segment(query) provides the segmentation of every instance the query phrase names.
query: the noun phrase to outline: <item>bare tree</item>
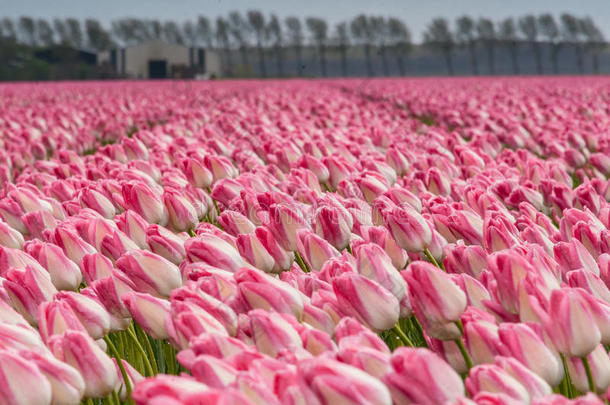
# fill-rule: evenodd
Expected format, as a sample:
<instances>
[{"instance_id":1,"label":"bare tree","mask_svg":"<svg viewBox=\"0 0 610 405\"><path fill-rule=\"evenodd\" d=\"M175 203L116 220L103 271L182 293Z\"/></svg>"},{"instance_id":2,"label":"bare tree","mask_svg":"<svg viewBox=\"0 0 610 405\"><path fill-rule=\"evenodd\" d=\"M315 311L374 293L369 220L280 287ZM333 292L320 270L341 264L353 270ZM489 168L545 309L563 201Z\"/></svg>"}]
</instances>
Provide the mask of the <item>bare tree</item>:
<instances>
[{"instance_id":1,"label":"bare tree","mask_svg":"<svg viewBox=\"0 0 610 405\"><path fill-rule=\"evenodd\" d=\"M163 25L163 39L170 43L176 44L180 44L180 45L184 44L184 38L180 28L176 22L172 21L166 21Z\"/></svg>"},{"instance_id":2,"label":"bare tree","mask_svg":"<svg viewBox=\"0 0 610 405\"><path fill-rule=\"evenodd\" d=\"M217 46L218 48L222 49L225 57L224 63L223 63L225 72L228 76L232 74L232 62L230 45L229 28L229 23L222 17L218 17L216 21L216 27L215 34Z\"/></svg>"},{"instance_id":3,"label":"bare tree","mask_svg":"<svg viewBox=\"0 0 610 405\"><path fill-rule=\"evenodd\" d=\"M561 44L559 41L559 34L560 34L558 26L553 16L549 13L545 13L538 17L538 21L540 28L541 33L545 36L551 47L551 60L553 68L553 73L558 74L559 72L558 55L560 48Z\"/></svg>"},{"instance_id":4,"label":"bare tree","mask_svg":"<svg viewBox=\"0 0 610 405\"><path fill-rule=\"evenodd\" d=\"M587 51L591 52L592 58L593 72L598 75L599 71L599 54L606 46L603 34L591 17L587 17L580 19L579 23L586 42L585 46Z\"/></svg>"},{"instance_id":5,"label":"bare tree","mask_svg":"<svg viewBox=\"0 0 610 405\"><path fill-rule=\"evenodd\" d=\"M319 53L322 76L327 77L326 64L326 57L325 53L328 30L328 26L326 21L320 18L314 17L308 17L306 20L306 24L308 28L312 35L313 40L317 47Z\"/></svg>"},{"instance_id":6,"label":"bare tree","mask_svg":"<svg viewBox=\"0 0 610 405\"><path fill-rule=\"evenodd\" d=\"M454 73L452 56L452 52L455 44L452 32L450 31L448 21L443 18L436 18L429 23L424 34L424 42L428 45L440 50L443 54L445 58L448 74L453 75Z\"/></svg>"},{"instance_id":7,"label":"bare tree","mask_svg":"<svg viewBox=\"0 0 610 405\"><path fill-rule=\"evenodd\" d=\"M250 24L255 33L257 44L257 48L259 56L259 62L261 74L265 78L267 75L266 68L264 47L265 35L265 20L264 16L260 11L256 10L251 10L247 12L247 17Z\"/></svg>"},{"instance_id":8,"label":"bare tree","mask_svg":"<svg viewBox=\"0 0 610 405\"><path fill-rule=\"evenodd\" d=\"M13 20L9 19L11 18L3 18L0 25L0 26L2 34L2 38L7 39L11 41L15 41L17 36L15 26Z\"/></svg>"},{"instance_id":9,"label":"bare tree","mask_svg":"<svg viewBox=\"0 0 610 405\"><path fill-rule=\"evenodd\" d=\"M296 56L297 62L297 75L301 77L303 68L302 57L303 31L301 21L296 17L287 17L285 20L285 24L287 28L288 34L288 43L294 48Z\"/></svg>"},{"instance_id":10,"label":"bare tree","mask_svg":"<svg viewBox=\"0 0 610 405\"><path fill-rule=\"evenodd\" d=\"M77 48L81 48L83 45L83 34L80 21L75 18L66 18L66 25L68 33L70 40L70 45Z\"/></svg>"},{"instance_id":11,"label":"bare tree","mask_svg":"<svg viewBox=\"0 0 610 405\"><path fill-rule=\"evenodd\" d=\"M476 28L479 39L482 41L487 51L488 61L488 70L491 75L495 75L495 49L496 35L494 25L490 19L486 18L481 18L477 21Z\"/></svg>"},{"instance_id":12,"label":"bare tree","mask_svg":"<svg viewBox=\"0 0 610 405\"><path fill-rule=\"evenodd\" d=\"M381 55L382 61L382 65L383 71L385 76L389 76L389 65L387 55L387 42L389 38L389 31L387 22L384 17L371 17L370 19L371 27L374 33L375 43Z\"/></svg>"},{"instance_id":13,"label":"bare tree","mask_svg":"<svg viewBox=\"0 0 610 405\"><path fill-rule=\"evenodd\" d=\"M341 59L341 66L342 76L345 77L348 75L347 68L347 51L349 43L349 38L347 24L346 22L340 22L335 27L335 35Z\"/></svg>"},{"instance_id":14,"label":"bare tree","mask_svg":"<svg viewBox=\"0 0 610 405\"><path fill-rule=\"evenodd\" d=\"M182 26L182 31L185 43L191 47L196 47L199 41L199 37L197 29L196 24L191 21L185 21Z\"/></svg>"},{"instance_id":15,"label":"bare tree","mask_svg":"<svg viewBox=\"0 0 610 405\"><path fill-rule=\"evenodd\" d=\"M512 63L513 73L518 74L520 73L520 69L518 61L518 38L515 23L512 17L509 17L500 22L499 27L498 34L499 38L508 49L510 53Z\"/></svg>"},{"instance_id":16,"label":"bare tree","mask_svg":"<svg viewBox=\"0 0 610 405\"><path fill-rule=\"evenodd\" d=\"M163 35L163 24L158 20L154 19L145 21L145 27L147 38L151 40L160 40Z\"/></svg>"},{"instance_id":17,"label":"bare tree","mask_svg":"<svg viewBox=\"0 0 610 405\"><path fill-rule=\"evenodd\" d=\"M50 24L46 19L38 19L36 22L36 31L37 43L38 43L44 46L51 46L54 42L54 33L53 29Z\"/></svg>"},{"instance_id":18,"label":"bare tree","mask_svg":"<svg viewBox=\"0 0 610 405\"><path fill-rule=\"evenodd\" d=\"M109 34L103 27L98 20L92 19L86 19L85 22L85 31L86 33L88 46L92 49L99 51L109 49L112 45L112 40Z\"/></svg>"},{"instance_id":19,"label":"bare tree","mask_svg":"<svg viewBox=\"0 0 610 405\"><path fill-rule=\"evenodd\" d=\"M571 14L567 13L563 13L560 17L562 27L561 28L561 34L565 42L569 43L574 47L578 69L580 74L584 73L584 54L581 32L582 34L580 20Z\"/></svg>"},{"instance_id":20,"label":"bare tree","mask_svg":"<svg viewBox=\"0 0 610 405\"><path fill-rule=\"evenodd\" d=\"M396 56L399 70L401 76L404 76L406 72L404 58L412 48L411 39L411 34L404 22L396 18L388 18L388 31L393 50Z\"/></svg>"},{"instance_id":21,"label":"bare tree","mask_svg":"<svg viewBox=\"0 0 610 405\"><path fill-rule=\"evenodd\" d=\"M70 44L70 34L67 27L65 20L59 19L55 19L53 23L55 33L58 35L58 43L63 44L61 45L66 45Z\"/></svg>"},{"instance_id":22,"label":"bare tree","mask_svg":"<svg viewBox=\"0 0 610 405\"><path fill-rule=\"evenodd\" d=\"M476 39L474 33L475 24L473 19L469 16L465 15L457 19L456 24L457 25L456 38L457 42L464 46L468 48L470 55L471 61L472 71L474 75L479 75L478 64L476 48Z\"/></svg>"},{"instance_id":23,"label":"bare tree","mask_svg":"<svg viewBox=\"0 0 610 405\"><path fill-rule=\"evenodd\" d=\"M20 41L30 46L36 45L35 22L31 17L23 16L19 18L18 25Z\"/></svg>"},{"instance_id":24,"label":"bare tree","mask_svg":"<svg viewBox=\"0 0 610 405\"><path fill-rule=\"evenodd\" d=\"M197 33L200 41L204 44L209 48L213 47L212 46L212 28L210 22L208 18L204 16L199 16L197 22Z\"/></svg>"},{"instance_id":25,"label":"bare tree","mask_svg":"<svg viewBox=\"0 0 610 405\"><path fill-rule=\"evenodd\" d=\"M233 11L229 13L228 21L230 33L234 41L238 46L242 61L243 69L247 71L250 65L248 57L249 47L249 39L251 27L247 20L237 11Z\"/></svg>"},{"instance_id":26,"label":"bare tree","mask_svg":"<svg viewBox=\"0 0 610 405\"><path fill-rule=\"evenodd\" d=\"M535 16L531 15L527 15L519 18L519 27L521 31L525 37L530 43L532 47L535 57L536 61L537 73L542 74L543 72L540 43L539 45L538 38L539 33L538 30L538 25Z\"/></svg>"},{"instance_id":27,"label":"bare tree","mask_svg":"<svg viewBox=\"0 0 610 405\"><path fill-rule=\"evenodd\" d=\"M371 47L375 39L375 32L369 18L365 14L360 14L352 20L350 27L353 37L364 49L367 74L369 77L373 75Z\"/></svg>"},{"instance_id":28,"label":"bare tree","mask_svg":"<svg viewBox=\"0 0 610 405\"><path fill-rule=\"evenodd\" d=\"M268 38L272 41L273 47L273 51L275 55L278 76L284 76L283 59L283 41L284 41L282 29L278 17L273 13L270 18L269 22L266 27L266 34Z\"/></svg>"}]
</instances>

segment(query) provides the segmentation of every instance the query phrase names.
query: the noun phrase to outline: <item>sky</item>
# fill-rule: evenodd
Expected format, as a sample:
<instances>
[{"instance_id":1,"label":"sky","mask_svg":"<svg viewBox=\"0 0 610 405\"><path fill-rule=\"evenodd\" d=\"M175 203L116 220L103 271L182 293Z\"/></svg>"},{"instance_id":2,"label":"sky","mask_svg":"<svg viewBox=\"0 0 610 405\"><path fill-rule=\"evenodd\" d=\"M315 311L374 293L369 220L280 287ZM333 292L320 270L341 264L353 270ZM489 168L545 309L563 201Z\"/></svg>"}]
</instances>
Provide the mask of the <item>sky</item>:
<instances>
[{"instance_id":1,"label":"sky","mask_svg":"<svg viewBox=\"0 0 610 405\"><path fill-rule=\"evenodd\" d=\"M157 18L163 20L183 21L194 18L201 13L213 19L234 10L258 9L267 13L275 13L282 18L290 15L323 17L333 24L340 21L350 19L360 13L399 17L406 22L416 41L421 38L421 33L432 18L440 16L452 19L465 14L475 17L485 16L497 20L510 16L518 16L529 13L550 12L558 16L563 12L569 12L580 16L591 15L606 37L610 39L610 0L429 0L425 1L403 0L176 0L169 1L164 0L0 0L0 16L17 17L24 15L51 18L57 17L98 18L108 27L112 20L124 17Z\"/></svg>"}]
</instances>

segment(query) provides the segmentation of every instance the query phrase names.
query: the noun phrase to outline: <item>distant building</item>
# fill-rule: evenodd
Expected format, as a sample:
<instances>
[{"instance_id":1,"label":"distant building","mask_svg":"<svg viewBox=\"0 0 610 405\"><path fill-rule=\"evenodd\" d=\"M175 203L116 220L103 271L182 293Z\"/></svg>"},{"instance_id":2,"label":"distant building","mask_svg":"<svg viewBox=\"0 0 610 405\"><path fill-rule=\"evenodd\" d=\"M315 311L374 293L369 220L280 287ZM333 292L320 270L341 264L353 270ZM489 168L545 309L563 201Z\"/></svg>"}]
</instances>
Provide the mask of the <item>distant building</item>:
<instances>
[{"instance_id":1,"label":"distant building","mask_svg":"<svg viewBox=\"0 0 610 405\"><path fill-rule=\"evenodd\" d=\"M97 60L98 65L111 65L118 75L126 77L155 79L170 78L191 78L204 76L211 77L218 77L221 73L220 59L217 53L208 49L191 47L175 44L171 44L156 40L98 53Z\"/></svg>"}]
</instances>

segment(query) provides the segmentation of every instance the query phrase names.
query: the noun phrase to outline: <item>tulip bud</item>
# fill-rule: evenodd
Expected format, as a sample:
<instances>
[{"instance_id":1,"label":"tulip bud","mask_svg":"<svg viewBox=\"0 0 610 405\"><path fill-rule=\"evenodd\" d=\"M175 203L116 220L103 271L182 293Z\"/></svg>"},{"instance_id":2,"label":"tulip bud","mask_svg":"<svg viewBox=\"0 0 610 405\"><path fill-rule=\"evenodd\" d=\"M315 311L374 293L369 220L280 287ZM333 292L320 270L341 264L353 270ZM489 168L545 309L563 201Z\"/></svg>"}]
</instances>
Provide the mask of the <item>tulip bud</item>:
<instances>
[{"instance_id":1,"label":"tulip bud","mask_svg":"<svg viewBox=\"0 0 610 405\"><path fill-rule=\"evenodd\" d=\"M254 233L249 234L241 234L237 236L237 245L240 255L248 261L253 266L267 273L273 272L275 265L275 261Z\"/></svg>"},{"instance_id":2,"label":"tulip bud","mask_svg":"<svg viewBox=\"0 0 610 405\"><path fill-rule=\"evenodd\" d=\"M357 260L357 264L358 272L366 277L375 281L384 287L394 295L400 301L406 293L406 284L400 274L393 265L390 259L379 245L370 243L360 245L354 249L354 254Z\"/></svg>"},{"instance_id":3,"label":"tulip bud","mask_svg":"<svg viewBox=\"0 0 610 405\"><path fill-rule=\"evenodd\" d=\"M188 239L184 244L188 260L193 263L200 262L228 271L234 272L238 269L247 265L236 249L224 240L217 236L209 234L202 234L197 237Z\"/></svg>"},{"instance_id":4,"label":"tulip bud","mask_svg":"<svg viewBox=\"0 0 610 405\"><path fill-rule=\"evenodd\" d=\"M437 355L426 349L400 347L393 352L391 359L392 370L385 375L383 380L389 389L394 403L398 405L415 403L423 405L429 405L449 403L464 394L464 386L460 377L450 366Z\"/></svg>"},{"instance_id":5,"label":"tulip bud","mask_svg":"<svg viewBox=\"0 0 610 405\"><path fill-rule=\"evenodd\" d=\"M255 235L274 260L273 272L278 273L289 269L294 261L294 253L285 250L280 245L271 231L265 227L257 227L255 231Z\"/></svg>"},{"instance_id":6,"label":"tulip bud","mask_svg":"<svg viewBox=\"0 0 610 405\"><path fill-rule=\"evenodd\" d=\"M311 269L315 271L319 271L327 260L339 256L339 252L326 241L309 230L305 229L297 230L297 250Z\"/></svg>"},{"instance_id":7,"label":"tulip bud","mask_svg":"<svg viewBox=\"0 0 610 405\"><path fill-rule=\"evenodd\" d=\"M30 362L35 364L39 370L49 382L51 387L51 404L79 404L84 394L85 388L85 383L82 377L76 369L56 359L49 355L37 353L32 351L21 351L19 354Z\"/></svg>"},{"instance_id":8,"label":"tulip bud","mask_svg":"<svg viewBox=\"0 0 610 405\"><path fill-rule=\"evenodd\" d=\"M465 343L474 365L489 363L493 362L495 356L500 355L501 343L498 336L498 327L495 323L484 320L468 321L464 325L464 335Z\"/></svg>"},{"instance_id":9,"label":"tulip bud","mask_svg":"<svg viewBox=\"0 0 610 405\"><path fill-rule=\"evenodd\" d=\"M96 398L103 397L111 393L118 381L114 363L87 334L79 331L72 331L68 330L61 335L52 336L49 340L48 344L50 349L56 358L73 367L78 371L83 378L85 383L85 397Z\"/></svg>"},{"instance_id":10,"label":"tulip bud","mask_svg":"<svg viewBox=\"0 0 610 405\"><path fill-rule=\"evenodd\" d=\"M452 324L459 320L466 307L466 295L450 278L446 273L427 262L417 261L409 265L406 271L401 273L407 283L410 299L415 314L428 334L432 337L442 340L452 340L459 337L459 331Z\"/></svg>"},{"instance_id":11,"label":"tulip bud","mask_svg":"<svg viewBox=\"0 0 610 405\"><path fill-rule=\"evenodd\" d=\"M224 210L218 218L219 223L225 231L236 237L240 234L250 234L254 232L255 226L247 217L236 211Z\"/></svg>"},{"instance_id":12,"label":"tulip bud","mask_svg":"<svg viewBox=\"0 0 610 405\"><path fill-rule=\"evenodd\" d=\"M203 291L203 286L196 287L190 284L190 286L182 287L173 291L171 297L171 302L185 302L189 304L193 304L207 312L219 322L223 325L227 332L231 335L235 335L237 328L237 314L226 304L209 294Z\"/></svg>"},{"instance_id":13,"label":"tulip bud","mask_svg":"<svg viewBox=\"0 0 610 405\"><path fill-rule=\"evenodd\" d=\"M101 193L90 187L86 187L80 191L78 199L82 207L92 209L97 212L105 218L112 219L116 213L114 205L108 198Z\"/></svg>"},{"instance_id":14,"label":"tulip bud","mask_svg":"<svg viewBox=\"0 0 610 405\"><path fill-rule=\"evenodd\" d=\"M164 192L163 197L164 204L168 214L169 222L168 224L170 228L177 232L186 231L194 228L199 222L197 212L191 203L182 194L177 191L172 190Z\"/></svg>"},{"instance_id":15,"label":"tulip bud","mask_svg":"<svg viewBox=\"0 0 610 405\"><path fill-rule=\"evenodd\" d=\"M295 351L304 346L298 333L279 313L273 312L267 312L256 308L248 313L252 335L255 344L259 352L275 357L283 351Z\"/></svg>"},{"instance_id":16,"label":"tulip bud","mask_svg":"<svg viewBox=\"0 0 610 405\"><path fill-rule=\"evenodd\" d=\"M568 289L553 290L551 294L548 313L542 320L546 331L555 347L559 352L569 356L582 357L592 352L599 344L601 340L601 333L595 321L589 305L577 290Z\"/></svg>"},{"instance_id":17,"label":"tulip bud","mask_svg":"<svg viewBox=\"0 0 610 405\"><path fill-rule=\"evenodd\" d=\"M51 282L49 274L35 266L27 266L24 271L16 269L10 269L5 276L6 278L2 284L7 294L10 298L10 302L14 309L18 312L31 324L36 324L37 308L41 303L51 300L53 296L57 291Z\"/></svg>"},{"instance_id":18,"label":"tulip bud","mask_svg":"<svg viewBox=\"0 0 610 405\"><path fill-rule=\"evenodd\" d=\"M75 263L79 265L83 257L87 254L96 253L96 249L77 235L75 231L62 227L58 227L53 230L52 238L53 242L58 246L62 248L67 257Z\"/></svg>"},{"instance_id":19,"label":"tulip bud","mask_svg":"<svg viewBox=\"0 0 610 405\"><path fill-rule=\"evenodd\" d=\"M147 230L146 240L152 252L161 256L174 264L178 265L185 259L186 255L184 244L184 239L163 227L156 225L150 225Z\"/></svg>"},{"instance_id":20,"label":"tulip bud","mask_svg":"<svg viewBox=\"0 0 610 405\"><path fill-rule=\"evenodd\" d=\"M552 388L548 383L517 360L511 357L507 357L497 356L494 361L495 364L500 367L516 380L521 383L523 387L527 390L532 400L538 400L552 393Z\"/></svg>"},{"instance_id":21,"label":"tulip bud","mask_svg":"<svg viewBox=\"0 0 610 405\"><path fill-rule=\"evenodd\" d=\"M146 292L158 297L169 297L172 290L181 286L182 282L179 270L175 265L160 256L150 252L142 250L133 250L126 253L116 262L116 266L125 274L134 285L136 290L140 292Z\"/></svg>"},{"instance_id":22,"label":"tulip bud","mask_svg":"<svg viewBox=\"0 0 610 405\"><path fill-rule=\"evenodd\" d=\"M52 283L59 290L76 290L82 282L82 273L76 264L69 259L59 247L53 244L41 242L35 243L28 242L24 248L30 254L49 272Z\"/></svg>"},{"instance_id":23,"label":"tulip bud","mask_svg":"<svg viewBox=\"0 0 610 405\"><path fill-rule=\"evenodd\" d=\"M508 372L496 365L490 364L485 364L476 366L470 370L469 376L465 380L466 387L471 397L481 392L496 393L502 393L522 403L530 403L530 395L526 388L517 380L511 376Z\"/></svg>"},{"instance_id":24,"label":"tulip bud","mask_svg":"<svg viewBox=\"0 0 610 405\"><path fill-rule=\"evenodd\" d=\"M147 185L141 182L134 182L136 183L123 184L121 192L127 209L131 209L140 215L149 223L156 223L164 226L168 220L168 213L159 194L154 191Z\"/></svg>"},{"instance_id":25,"label":"tulip bud","mask_svg":"<svg viewBox=\"0 0 610 405\"><path fill-rule=\"evenodd\" d=\"M478 278L482 271L487 267L486 258L486 254L482 247L478 245L465 246L462 241L457 243L458 244L447 245L444 250L445 255L444 266L448 273L465 273L475 278Z\"/></svg>"},{"instance_id":26,"label":"tulip bud","mask_svg":"<svg viewBox=\"0 0 610 405\"><path fill-rule=\"evenodd\" d=\"M424 218L416 210L406 207L396 207L385 213L384 217L385 223L397 244L404 249L410 252L420 252L425 250L431 242L432 236L430 227Z\"/></svg>"},{"instance_id":27,"label":"tulip bud","mask_svg":"<svg viewBox=\"0 0 610 405\"><path fill-rule=\"evenodd\" d=\"M130 364L127 361L120 359L128 379L132 388L138 384L146 379ZM127 392L122 373L117 362L116 358L112 358L113 363L114 363L117 376L117 384L115 388L115 392L119 393L119 398L122 402L127 400Z\"/></svg>"},{"instance_id":28,"label":"tulip bud","mask_svg":"<svg viewBox=\"0 0 610 405\"><path fill-rule=\"evenodd\" d=\"M35 211L23 215L21 219L22 219L23 223L29 232L31 236L39 239L43 239L43 231L46 229L54 229L60 221L54 218L52 214L46 211Z\"/></svg>"},{"instance_id":29,"label":"tulip bud","mask_svg":"<svg viewBox=\"0 0 610 405\"><path fill-rule=\"evenodd\" d=\"M91 254L85 255L81 261L81 268L83 277L88 285L91 285L94 281L111 276L113 268L112 262L100 253Z\"/></svg>"},{"instance_id":30,"label":"tulip bud","mask_svg":"<svg viewBox=\"0 0 610 405\"><path fill-rule=\"evenodd\" d=\"M138 214L131 210L126 210L125 212L115 218L116 223L118 228L124 233L142 249L148 249L148 245L146 241L146 230L149 224Z\"/></svg>"},{"instance_id":31,"label":"tulip bud","mask_svg":"<svg viewBox=\"0 0 610 405\"><path fill-rule=\"evenodd\" d=\"M192 375L200 381L205 382L208 386L221 389L230 386L236 379L238 371L224 360L207 355L198 355L195 359L190 369Z\"/></svg>"},{"instance_id":32,"label":"tulip bud","mask_svg":"<svg viewBox=\"0 0 610 405\"><path fill-rule=\"evenodd\" d=\"M269 208L269 228L273 233L278 243L286 250L293 251L297 251L297 234L299 230L308 227L300 212L296 209L282 204L272 204Z\"/></svg>"},{"instance_id":33,"label":"tulip bud","mask_svg":"<svg viewBox=\"0 0 610 405\"><path fill-rule=\"evenodd\" d=\"M220 321L216 319L213 315L193 303L178 301L173 301L171 304L171 314L166 320L166 327L170 342L176 347L183 349L188 348L190 339L205 332L219 333L227 335L227 331Z\"/></svg>"},{"instance_id":34,"label":"tulip bud","mask_svg":"<svg viewBox=\"0 0 610 405\"><path fill-rule=\"evenodd\" d=\"M597 393L602 393L610 387L610 357L602 345L598 345L587 357L593 378L595 388ZM568 371L572 382L578 391L583 392L589 391L588 381L582 358L574 357L567 359Z\"/></svg>"},{"instance_id":35,"label":"tulip bud","mask_svg":"<svg viewBox=\"0 0 610 405\"><path fill-rule=\"evenodd\" d=\"M199 160L190 158L180 160L180 166L182 171L188 180L194 187L206 189L212 184L213 177L211 171L206 168Z\"/></svg>"},{"instance_id":36,"label":"tulip bud","mask_svg":"<svg viewBox=\"0 0 610 405\"><path fill-rule=\"evenodd\" d=\"M22 404L26 405L35 404L50 404L52 399L52 388L50 383L34 362L23 359L21 355L7 350L0 350L0 377L3 382L0 388L0 403L9 404Z\"/></svg>"},{"instance_id":37,"label":"tulip bud","mask_svg":"<svg viewBox=\"0 0 610 405\"><path fill-rule=\"evenodd\" d=\"M152 295L144 293L132 292L127 292L122 299L133 318L142 329L155 339L165 339L169 338L165 326L166 319L169 315L170 311L170 305L169 301L153 297Z\"/></svg>"},{"instance_id":38,"label":"tulip bud","mask_svg":"<svg viewBox=\"0 0 610 405\"><path fill-rule=\"evenodd\" d=\"M229 159L223 156L210 155L206 155L203 162L205 166L213 175L214 182L226 178L232 178L237 177L238 173L237 169L233 166Z\"/></svg>"},{"instance_id":39,"label":"tulip bud","mask_svg":"<svg viewBox=\"0 0 610 405\"><path fill-rule=\"evenodd\" d=\"M338 205L334 206L323 206L317 209L314 215L313 222L313 227L317 235L323 238L340 251L344 249L348 246L350 240L353 224L353 220L350 213L344 208Z\"/></svg>"},{"instance_id":40,"label":"tulip bud","mask_svg":"<svg viewBox=\"0 0 610 405\"><path fill-rule=\"evenodd\" d=\"M41 337L46 343L51 336L63 333L67 330L76 330L84 332L87 332L85 328L68 303L57 301L52 302L44 302L39 305L38 310L38 328Z\"/></svg>"},{"instance_id":41,"label":"tulip bud","mask_svg":"<svg viewBox=\"0 0 610 405\"><path fill-rule=\"evenodd\" d=\"M347 273L335 278L332 282L333 289L342 312L355 317L370 328L376 331L381 331L391 329L398 320L399 314L399 302L394 295L374 281L358 274L351 274Z\"/></svg>"},{"instance_id":42,"label":"tulip bud","mask_svg":"<svg viewBox=\"0 0 610 405\"><path fill-rule=\"evenodd\" d=\"M83 294L72 292L62 291L55 295L54 299L67 303L85 328L91 337L96 340L101 338L110 330L110 316L104 307L99 303L93 299Z\"/></svg>"},{"instance_id":43,"label":"tulip bud","mask_svg":"<svg viewBox=\"0 0 610 405\"><path fill-rule=\"evenodd\" d=\"M376 378L382 379L385 374L391 371L390 360L390 354L367 347L346 346L348 347L342 347L337 354L337 359L346 364L350 365L366 372Z\"/></svg>"}]
</instances>

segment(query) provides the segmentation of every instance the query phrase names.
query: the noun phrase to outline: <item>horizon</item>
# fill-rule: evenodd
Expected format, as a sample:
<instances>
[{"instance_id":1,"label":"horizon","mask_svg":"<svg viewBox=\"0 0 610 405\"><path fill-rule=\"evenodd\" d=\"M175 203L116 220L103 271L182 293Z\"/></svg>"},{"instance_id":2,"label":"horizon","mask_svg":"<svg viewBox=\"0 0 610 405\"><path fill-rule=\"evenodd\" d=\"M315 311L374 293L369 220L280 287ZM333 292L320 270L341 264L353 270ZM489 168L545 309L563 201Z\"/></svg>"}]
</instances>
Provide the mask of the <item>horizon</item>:
<instances>
[{"instance_id":1,"label":"horizon","mask_svg":"<svg viewBox=\"0 0 610 405\"><path fill-rule=\"evenodd\" d=\"M450 0L436 0L433 4L409 1L389 0L378 1L374 4L361 0L339 0L332 3L317 1L303 2L274 0L258 1L232 0L228 1L216 0L184 0L177 4L159 0L133 0L126 4L118 0L107 0L102 3L86 0L81 1L76 4L70 0L57 0L52 4L31 0L7 4L7 0L0 1L4 17L15 18L25 16L50 19L72 17L82 20L89 18L96 18L108 29L112 21L127 17L135 17L145 19L173 20L179 22L193 20L199 15L204 15L212 19L234 10L242 11L257 9L268 15L274 13L282 20L288 16L306 17L311 16L324 17L329 23L331 33L335 24L342 21L350 20L359 14L390 16L400 18L406 23L412 34L413 41L419 43L422 39L422 33L429 21L436 17L445 17L454 26L455 19L463 15L469 15L474 18L487 17L496 22L508 17L519 17L526 14L538 14L548 12L556 17L565 12L571 13L579 17L591 16L607 38L610 38L610 7L602 0L584 0L577 3L567 0L555 0L552 5L540 0L516 0L509 2L498 0L487 1L481 0L466 0L457 4Z\"/></svg>"}]
</instances>

